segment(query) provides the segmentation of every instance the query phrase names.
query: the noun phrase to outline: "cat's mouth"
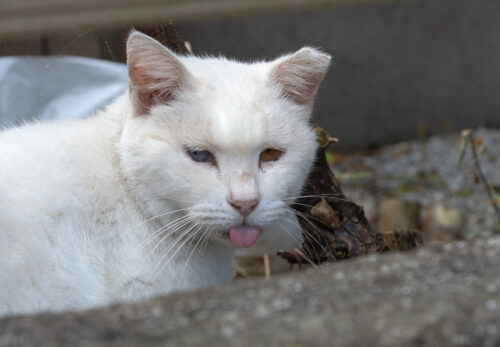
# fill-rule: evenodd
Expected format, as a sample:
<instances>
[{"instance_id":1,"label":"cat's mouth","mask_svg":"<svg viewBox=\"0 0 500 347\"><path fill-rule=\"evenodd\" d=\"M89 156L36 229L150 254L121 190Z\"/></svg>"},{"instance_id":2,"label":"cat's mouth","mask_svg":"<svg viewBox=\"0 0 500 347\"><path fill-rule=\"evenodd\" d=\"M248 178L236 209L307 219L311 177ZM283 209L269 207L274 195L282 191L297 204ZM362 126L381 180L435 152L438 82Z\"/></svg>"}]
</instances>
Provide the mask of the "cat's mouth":
<instances>
[{"instance_id":1,"label":"cat's mouth","mask_svg":"<svg viewBox=\"0 0 500 347\"><path fill-rule=\"evenodd\" d=\"M229 229L227 234L233 245L240 247L246 247L244 248L252 247L257 241L260 235L261 230L260 227L243 224L234 226Z\"/></svg>"}]
</instances>

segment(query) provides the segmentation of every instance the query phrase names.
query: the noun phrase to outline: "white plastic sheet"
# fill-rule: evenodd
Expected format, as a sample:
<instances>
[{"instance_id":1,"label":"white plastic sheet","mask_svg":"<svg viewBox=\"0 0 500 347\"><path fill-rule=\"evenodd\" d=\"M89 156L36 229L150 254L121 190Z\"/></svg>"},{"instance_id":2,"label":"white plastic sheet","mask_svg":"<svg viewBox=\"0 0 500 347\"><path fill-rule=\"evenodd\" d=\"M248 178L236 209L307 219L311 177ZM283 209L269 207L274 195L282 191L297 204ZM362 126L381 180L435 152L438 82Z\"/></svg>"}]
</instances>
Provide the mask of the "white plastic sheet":
<instances>
[{"instance_id":1,"label":"white plastic sheet","mask_svg":"<svg viewBox=\"0 0 500 347\"><path fill-rule=\"evenodd\" d=\"M79 118L87 116L103 106L125 91L128 83L127 70L125 65L96 59L68 56L51 56L45 57L27 56L25 57L6 57L0 58L0 127L8 127L13 126L36 119L42 120Z\"/></svg>"}]
</instances>

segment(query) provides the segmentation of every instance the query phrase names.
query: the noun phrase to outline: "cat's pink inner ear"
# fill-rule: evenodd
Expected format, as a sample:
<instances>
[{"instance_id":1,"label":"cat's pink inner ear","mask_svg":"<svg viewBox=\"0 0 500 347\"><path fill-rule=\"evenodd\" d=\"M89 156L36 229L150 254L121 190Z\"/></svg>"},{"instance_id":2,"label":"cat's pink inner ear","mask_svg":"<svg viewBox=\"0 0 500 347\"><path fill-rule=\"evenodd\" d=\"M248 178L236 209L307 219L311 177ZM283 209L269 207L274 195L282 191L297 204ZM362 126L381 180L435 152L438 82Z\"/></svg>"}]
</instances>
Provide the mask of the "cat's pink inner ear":
<instances>
[{"instance_id":1,"label":"cat's pink inner ear","mask_svg":"<svg viewBox=\"0 0 500 347\"><path fill-rule=\"evenodd\" d=\"M289 57L278 62L271 72L271 80L276 83L281 87L283 95L298 104L305 105L312 102L316 91L327 70L330 63L331 57L327 54L313 48L305 47L295 53Z\"/></svg>"},{"instance_id":2,"label":"cat's pink inner ear","mask_svg":"<svg viewBox=\"0 0 500 347\"><path fill-rule=\"evenodd\" d=\"M146 35L138 32L133 32L129 37L127 41L127 62L129 74L129 84L130 94L133 104L135 116L147 115L152 106L162 103L165 104L175 98L176 93L187 84L188 72L176 56L160 43Z\"/></svg>"}]
</instances>

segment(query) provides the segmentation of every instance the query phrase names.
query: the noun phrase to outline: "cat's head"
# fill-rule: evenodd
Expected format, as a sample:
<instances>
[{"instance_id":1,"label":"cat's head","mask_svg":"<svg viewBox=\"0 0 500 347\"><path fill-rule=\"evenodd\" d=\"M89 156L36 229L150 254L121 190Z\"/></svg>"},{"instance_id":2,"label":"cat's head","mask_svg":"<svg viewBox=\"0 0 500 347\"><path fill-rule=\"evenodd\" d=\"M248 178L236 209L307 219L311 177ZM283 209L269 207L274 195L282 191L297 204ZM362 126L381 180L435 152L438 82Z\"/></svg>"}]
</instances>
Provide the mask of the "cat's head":
<instances>
[{"instance_id":1,"label":"cat's head","mask_svg":"<svg viewBox=\"0 0 500 347\"><path fill-rule=\"evenodd\" d=\"M303 48L296 52L269 62L242 63L219 57L204 58L177 56L155 40L141 33L134 32L128 37L127 52L130 85L129 96L132 109L130 118L126 122L120 145L123 169L132 190L151 217L158 217L170 232L181 232L194 238L202 237L244 247L254 245L263 227L283 222L282 218L290 209L289 205L299 194L313 162L317 145L310 123L314 95L329 65L330 56L312 48Z\"/></svg>"}]
</instances>

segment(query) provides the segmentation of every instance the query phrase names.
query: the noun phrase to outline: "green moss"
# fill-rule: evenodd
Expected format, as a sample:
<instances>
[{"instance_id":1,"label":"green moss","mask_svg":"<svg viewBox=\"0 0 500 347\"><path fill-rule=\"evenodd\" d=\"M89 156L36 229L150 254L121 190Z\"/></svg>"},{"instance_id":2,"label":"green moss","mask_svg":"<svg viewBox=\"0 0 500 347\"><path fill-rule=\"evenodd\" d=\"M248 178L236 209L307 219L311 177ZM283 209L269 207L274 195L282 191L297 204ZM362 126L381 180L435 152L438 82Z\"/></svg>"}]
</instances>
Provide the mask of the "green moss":
<instances>
[{"instance_id":1,"label":"green moss","mask_svg":"<svg viewBox=\"0 0 500 347\"><path fill-rule=\"evenodd\" d=\"M398 191L402 193L409 192L413 192L417 191L439 189L446 187L446 182L434 171L429 171L427 172L420 172L415 175L404 176L396 177L399 181Z\"/></svg>"}]
</instances>

